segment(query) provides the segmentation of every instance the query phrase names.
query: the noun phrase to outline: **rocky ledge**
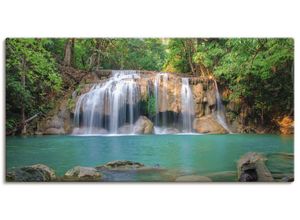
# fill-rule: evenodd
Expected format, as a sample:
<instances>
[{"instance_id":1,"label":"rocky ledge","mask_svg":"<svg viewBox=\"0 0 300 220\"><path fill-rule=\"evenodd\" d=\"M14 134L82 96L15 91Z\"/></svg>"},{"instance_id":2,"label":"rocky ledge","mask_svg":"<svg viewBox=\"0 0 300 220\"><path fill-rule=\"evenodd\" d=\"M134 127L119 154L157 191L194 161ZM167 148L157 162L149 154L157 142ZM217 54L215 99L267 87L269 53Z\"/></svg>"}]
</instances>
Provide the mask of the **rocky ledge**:
<instances>
[{"instance_id":1,"label":"rocky ledge","mask_svg":"<svg viewBox=\"0 0 300 220\"><path fill-rule=\"evenodd\" d=\"M97 181L101 180L101 173L96 170L96 169L92 167L87 167L77 166L69 170L65 173L64 178L63 180L68 181Z\"/></svg>"},{"instance_id":2,"label":"rocky ledge","mask_svg":"<svg viewBox=\"0 0 300 220\"><path fill-rule=\"evenodd\" d=\"M55 171L47 166L43 164L35 164L37 165L28 166L16 169L14 169L6 174L6 180L10 182L10 181L15 182L42 182L55 181L56 179Z\"/></svg>"},{"instance_id":3,"label":"rocky ledge","mask_svg":"<svg viewBox=\"0 0 300 220\"><path fill-rule=\"evenodd\" d=\"M145 168L145 165L141 163L137 162L130 161L126 160L119 160L115 161L109 162L103 165L95 167L97 168L95 169L101 170L105 169L112 170L126 170L135 169Z\"/></svg>"},{"instance_id":4,"label":"rocky ledge","mask_svg":"<svg viewBox=\"0 0 300 220\"><path fill-rule=\"evenodd\" d=\"M255 181L262 182L270 182L274 181L270 171L268 169L265 164L266 158L262 155L258 153L254 152L249 152L241 157L237 164L238 176L238 180L241 182L257 182Z\"/></svg>"},{"instance_id":5,"label":"rocky ledge","mask_svg":"<svg viewBox=\"0 0 300 220\"><path fill-rule=\"evenodd\" d=\"M188 175L179 172L175 170L162 168L158 165L152 167L150 166L145 166L143 163L126 160L118 160L109 162L105 164L94 167L90 167L76 166L67 171L63 176L57 176L54 170L43 164L38 164L12 169L6 173L6 181L11 182L32 182L67 181L78 182L82 181L86 182L99 181L112 181L116 182L121 181L146 181L191 182L226 182L230 181L249 182L294 182L294 173L271 173L265 164L266 158L264 155L254 152L248 152L239 159L237 163L237 171L229 171L206 174L205 176L196 174ZM279 156L289 160L293 160L293 154L281 154Z\"/></svg>"}]
</instances>

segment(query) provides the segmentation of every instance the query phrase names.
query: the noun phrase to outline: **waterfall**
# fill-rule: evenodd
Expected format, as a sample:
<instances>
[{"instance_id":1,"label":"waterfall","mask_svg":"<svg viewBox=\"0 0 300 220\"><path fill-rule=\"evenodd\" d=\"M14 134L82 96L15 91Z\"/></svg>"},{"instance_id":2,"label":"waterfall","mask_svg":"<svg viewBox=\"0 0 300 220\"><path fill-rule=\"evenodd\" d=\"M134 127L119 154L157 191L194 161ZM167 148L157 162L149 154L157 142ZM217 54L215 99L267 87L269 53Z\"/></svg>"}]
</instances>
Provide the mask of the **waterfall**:
<instances>
[{"instance_id":1,"label":"waterfall","mask_svg":"<svg viewBox=\"0 0 300 220\"><path fill-rule=\"evenodd\" d=\"M217 106L216 111L216 116L217 120L221 126L225 129L230 133L231 133L231 132L226 122L225 111L225 109L222 103L222 102L218 88L217 82L214 80L215 87L216 93L216 99L217 103L216 108Z\"/></svg>"},{"instance_id":2,"label":"waterfall","mask_svg":"<svg viewBox=\"0 0 300 220\"><path fill-rule=\"evenodd\" d=\"M155 122L155 126L158 126L160 122L162 126L164 128L168 127L167 126L167 120L168 100L167 90L168 84L168 74L166 73L158 73L155 78L154 85L155 106L156 111ZM160 112L162 112L161 117L160 119ZM162 80L162 84L161 82Z\"/></svg>"},{"instance_id":3,"label":"waterfall","mask_svg":"<svg viewBox=\"0 0 300 220\"><path fill-rule=\"evenodd\" d=\"M78 97L74 114L74 126L73 133L76 134L133 134L138 128L139 124L135 124L141 115L147 116L149 112L145 112L145 105L148 109L149 103L141 99L146 96L154 95L155 101L155 117L152 119L154 123L154 133L163 134L183 132L182 133L193 133L193 122L195 115L195 109L194 96L189 82L189 78L183 77L184 78L174 77L167 73L158 73L153 77L149 77L141 78L141 75L136 71L112 71L111 77L99 83L92 85L89 91L79 96ZM226 130L230 132L226 122L224 111L216 81L214 83L216 94L216 108L215 115L216 119ZM181 80L181 90L177 90L176 86L180 84L177 79ZM178 103L181 99L181 111L179 114ZM169 110L175 107L176 111ZM170 95L170 91L175 92ZM74 92L73 97L77 96ZM170 103L171 99L173 103ZM180 120L178 121L178 115Z\"/></svg>"},{"instance_id":4,"label":"waterfall","mask_svg":"<svg viewBox=\"0 0 300 220\"><path fill-rule=\"evenodd\" d=\"M135 80L141 77L134 71L113 71L111 78L104 82L93 86L90 91L80 96L76 104L74 116L74 123L76 127L82 129L81 133L88 134L99 133L107 131L112 134L118 134L118 128L126 123L129 123L129 133L133 133L134 123L139 115L139 110L138 103L140 99L140 89Z\"/></svg>"},{"instance_id":5,"label":"waterfall","mask_svg":"<svg viewBox=\"0 0 300 220\"><path fill-rule=\"evenodd\" d=\"M154 84L154 89L155 105L155 114L156 112L155 119L155 126L158 126L159 118L159 92L160 76L158 73L155 77Z\"/></svg>"},{"instance_id":6,"label":"waterfall","mask_svg":"<svg viewBox=\"0 0 300 220\"><path fill-rule=\"evenodd\" d=\"M181 97L181 102L182 108L181 112L182 116L182 131L186 133L191 133L192 131L192 126L194 115L194 107L193 94L190 87L188 78L182 78Z\"/></svg>"},{"instance_id":7,"label":"waterfall","mask_svg":"<svg viewBox=\"0 0 300 220\"><path fill-rule=\"evenodd\" d=\"M163 85L162 92L162 113L163 111L162 116L162 127L165 128L167 127L167 119L168 103L168 96L167 92L168 82L168 75L167 73L163 73L162 76L163 78L163 82L162 87Z\"/></svg>"}]
</instances>

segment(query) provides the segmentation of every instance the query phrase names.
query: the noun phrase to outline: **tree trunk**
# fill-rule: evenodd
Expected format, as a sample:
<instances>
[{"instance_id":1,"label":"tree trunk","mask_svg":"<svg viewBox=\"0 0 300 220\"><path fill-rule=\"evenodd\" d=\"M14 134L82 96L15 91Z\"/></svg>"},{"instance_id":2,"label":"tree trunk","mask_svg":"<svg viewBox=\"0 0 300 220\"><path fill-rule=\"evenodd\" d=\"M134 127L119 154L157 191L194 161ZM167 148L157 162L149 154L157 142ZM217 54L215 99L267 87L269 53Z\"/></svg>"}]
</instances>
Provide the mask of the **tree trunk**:
<instances>
[{"instance_id":1,"label":"tree trunk","mask_svg":"<svg viewBox=\"0 0 300 220\"><path fill-rule=\"evenodd\" d=\"M192 74L195 75L195 71L194 64L192 58L193 60L193 56L195 51L194 45L194 41L193 39L189 39L185 41L185 48L188 58L189 65L191 70Z\"/></svg>"},{"instance_id":2,"label":"tree trunk","mask_svg":"<svg viewBox=\"0 0 300 220\"><path fill-rule=\"evenodd\" d=\"M25 110L25 105L23 101L21 104L21 122L22 126L21 135L26 134L26 126L25 119L26 121ZM24 58L22 58L22 65L21 82L22 86L25 91L26 81L26 62Z\"/></svg>"},{"instance_id":3,"label":"tree trunk","mask_svg":"<svg viewBox=\"0 0 300 220\"><path fill-rule=\"evenodd\" d=\"M71 66L75 63L73 61L74 59L74 49L75 39L73 38L69 39L68 39L65 45L64 56L63 65L67 66Z\"/></svg>"}]
</instances>

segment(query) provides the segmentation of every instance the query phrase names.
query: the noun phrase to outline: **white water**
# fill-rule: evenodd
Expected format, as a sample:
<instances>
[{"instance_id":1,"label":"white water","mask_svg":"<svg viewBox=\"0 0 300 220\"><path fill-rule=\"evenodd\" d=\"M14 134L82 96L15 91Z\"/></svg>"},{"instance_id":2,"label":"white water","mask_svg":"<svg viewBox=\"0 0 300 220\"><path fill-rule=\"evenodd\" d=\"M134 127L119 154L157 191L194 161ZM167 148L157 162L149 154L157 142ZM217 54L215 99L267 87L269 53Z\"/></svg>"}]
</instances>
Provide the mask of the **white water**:
<instances>
[{"instance_id":1,"label":"white water","mask_svg":"<svg viewBox=\"0 0 300 220\"><path fill-rule=\"evenodd\" d=\"M141 93L141 89L138 82L140 75L135 71L113 71L111 77L107 80L101 83L93 85L89 91L78 98L75 109L74 116L74 123L75 127L72 134L97 135L104 135L134 134L135 127L135 123L141 115L140 109ZM147 84L147 95L153 94L155 98L155 109L156 113L153 119L154 125L154 134L184 133L188 134L193 133L193 121L195 116L193 95L188 78L181 78L181 90L180 94L173 94L176 98L181 100L181 119L179 125L176 117L168 112L169 103L168 90L168 84L177 84L170 79L169 73L157 73L154 79L149 78ZM215 114L218 121L227 131L230 131L227 125L223 107L216 81L215 83L217 107ZM153 87L149 86L153 82Z\"/></svg>"},{"instance_id":2,"label":"white water","mask_svg":"<svg viewBox=\"0 0 300 220\"><path fill-rule=\"evenodd\" d=\"M215 81L214 80L215 85L216 95L216 100L217 104L216 115L217 120L221 126L225 129L230 133L231 133L231 132L227 124L225 114L225 109L222 103L222 102L218 88L217 82Z\"/></svg>"},{"instance_id":3,"label":"white water","mask_svg":"<svg viewBox=\"0 0 300 220\"><path fill-rule=\"evenodd\" d=\"M181 109L182 121L182 131L186 133L190 133L192 132L192 128L194 116L194 107L193 94L190 87L188 78L182 78L181 97L182 111Z\"/></svg>"},{"instance_id":4,"label":"white water","mask_svg":"<svg viewBox=\"0 0 300 220\"><path fill-rule=\"evenodd\" d=\"M141 77L134 71L113 71L111 78L103 83L95 85L90 89L90 91L80 96L76 104L75 113L75 126L81 129L81 133L87 134L91 134L105 132L108 130L110 134L118 134L118 128L126 123L129 123L129 133L133 133L133 126L134 122L139 116L138 100L139 102L140 90L135 80Z\"/></svg>"},{"instance_id":5,"label":"white water","mask_svg":"<svg viewBox=\"0 0 300 220\"><path fill-rule=\"evenodd\" d=\"M154 89L155 103L156 113L155 120L155 124L157 127L160 121L161 121L163 129L167 127L167 117L168 97L167 93L168 81L168 74L166 73L160 73L156 75L154 83ZM162 112L161 117L160 119L160 112Z\"/></svg>"}]
</instances>

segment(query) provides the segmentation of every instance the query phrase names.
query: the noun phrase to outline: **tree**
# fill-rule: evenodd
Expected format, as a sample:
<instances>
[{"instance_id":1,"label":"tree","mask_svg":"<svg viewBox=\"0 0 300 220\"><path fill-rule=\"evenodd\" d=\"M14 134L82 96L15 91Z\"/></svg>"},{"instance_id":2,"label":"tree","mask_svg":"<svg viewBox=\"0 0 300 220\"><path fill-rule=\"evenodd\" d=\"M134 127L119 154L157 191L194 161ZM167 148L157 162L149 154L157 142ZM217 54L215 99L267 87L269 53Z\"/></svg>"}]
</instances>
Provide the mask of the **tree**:
<instances>
[{"instance_id":1,"label":"tree","mask_svg":"<svg viewBox=\"0 0 300 220\"><path fill-rule=\"evenodd\" d=\"M64 52L64 56L63 65L67 66L71 66L74 65L74 51L75 39L73 38L71 38L67 40L65 46Z\"/></svg>"},{"instance_id":2,"label":"tree","mask_svg":"<svg viewBox=\"0 0 300 220\"><path fill-rule=\"evenodd\" d=\"M6 42L6 125L8 130L13 128L20 123L25 125L24 120L37 112L46 110L50 106L51 101L60 90L62 81L57 69L55 61L50 52L44 48L44 41L40 39L7 39ZM22 129L26 133L26 128L24 125Z\"/></svg>"}]
</instances>

